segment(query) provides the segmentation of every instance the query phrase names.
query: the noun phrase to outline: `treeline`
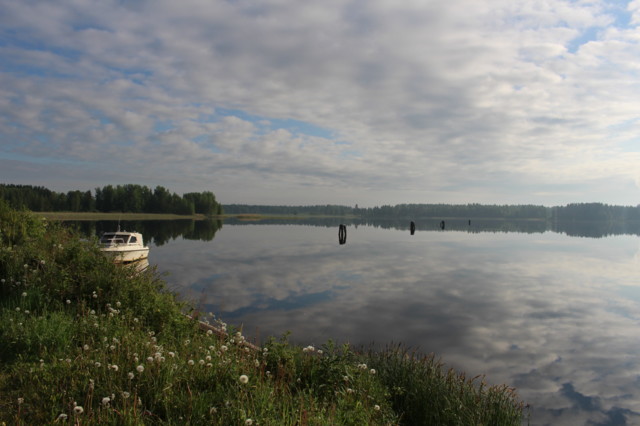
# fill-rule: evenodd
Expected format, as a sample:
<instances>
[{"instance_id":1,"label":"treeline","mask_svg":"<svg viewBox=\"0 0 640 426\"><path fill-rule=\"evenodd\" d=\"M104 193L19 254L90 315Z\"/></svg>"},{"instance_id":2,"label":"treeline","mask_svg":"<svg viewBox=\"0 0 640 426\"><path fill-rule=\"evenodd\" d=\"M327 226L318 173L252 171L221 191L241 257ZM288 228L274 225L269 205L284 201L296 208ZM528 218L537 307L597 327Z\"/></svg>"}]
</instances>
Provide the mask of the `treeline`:
<instances>
[{"instance_id":1,"label":"treeline","mask_svg":"<svg viewBox=\"0 0 640 426\"><path fill-rule=\"evenodd\" d=\"M239 205L240 204L225 205L225 212L231 214L300 215L313 215L351 217L366 219L406 219L433 218L444 219L448 218L471 219L539 220L544 221L640 221L640 206L618 206L599 203L574 203L564 206L547 207L540 205L494 205L472 204L409 204L387 205L365 208L334 205L299 206Z\"/></svg>"},{"instance_id":2,"label":"treeline","mask_svg":"<svg viewBox=\"0 0 640 426\"><path fill-rule=\"evenodd\" d=\"M185 215L199 214L210 215L219 215L223 212L221 204L217 202L214 194L210 191L187 193L180 196L159 185L153 190L148 187L134 184L116 185L109 185L95 189L95 195L90 191L70 191L66 193L60 193L52 191L46 188L26 185L0 184L0 198L6 200L12 208L36 211L102 212L145 213L167 213Z\"/></svg>"},{"instance_id":3,"label":"treeline","mask_svg":"<svg viewBox=\"0 0 640 426\"><path fill-rule=\"evenodd\" d=\"M266 205L253 205L231 204L224 204L224 210L226 214L254 214L295 216L296 215L311 215L334 216L350 216L356 214L356 209L347 206L337 205L322 205L300 206Z\"/></svg>"}]
</instances>

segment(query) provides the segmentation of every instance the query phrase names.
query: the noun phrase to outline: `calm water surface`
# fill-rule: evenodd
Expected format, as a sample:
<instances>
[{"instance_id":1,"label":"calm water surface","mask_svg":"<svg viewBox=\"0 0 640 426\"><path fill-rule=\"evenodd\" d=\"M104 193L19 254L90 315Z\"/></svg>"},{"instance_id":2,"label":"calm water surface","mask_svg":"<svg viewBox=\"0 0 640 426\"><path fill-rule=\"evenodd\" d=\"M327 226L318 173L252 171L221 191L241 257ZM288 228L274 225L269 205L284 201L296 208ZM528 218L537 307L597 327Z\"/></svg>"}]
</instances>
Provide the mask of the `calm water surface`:
<instances>
[{"instance_id":1,"label":"calm water surface","mask_svg":"<svg viewBox=\"0 0 640 426\"><path fill-rule=\"evenodd\" d=\"M640 424L640 280L640 239L633 234L597 238L571 237L556 232L510 233L420 230L413 236L406 230L349 225L347 243L339 246L337 227L293 225L224 225L209 242L176 237L151 248L150 263L159 265L172 289L229 323L240 326L258 342L291 331L292 342L319 345L330 339L364 346L400 343L439 355L448 366L466 371L468 375L485 374L490 383L515 385L521 398L533 406L531 424L575 425L580 424Z\"/></svg>"}]
</instances>

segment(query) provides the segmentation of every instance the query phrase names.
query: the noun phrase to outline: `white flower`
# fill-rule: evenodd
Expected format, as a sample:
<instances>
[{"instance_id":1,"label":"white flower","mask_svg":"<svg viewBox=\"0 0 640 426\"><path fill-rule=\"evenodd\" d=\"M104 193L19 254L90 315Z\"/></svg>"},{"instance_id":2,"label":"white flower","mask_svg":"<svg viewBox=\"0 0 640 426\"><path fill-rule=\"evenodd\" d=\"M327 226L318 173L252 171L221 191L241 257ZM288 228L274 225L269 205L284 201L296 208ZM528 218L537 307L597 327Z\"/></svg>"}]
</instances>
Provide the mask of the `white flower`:
<instances>
[{"instance_id":1,"label":"white flower","mask_svg":"<svg viewBox=\"0 0 640 426\"><path fill-rule=\"evenodd\" d=\"M213 332L212 330L208 330L206 334L210 336L214 333Z\"/></svg>"},{"instance_id":2,"label":"white flower","mask_svg":"<svg viewBox=\"0 0 640 426\"><path fill-rule=\"evenodd\" d=\"M84 350L87 351L90 349L89 345L87 344L86 343L83 347Z\"/></svg>"},{"instance_id":3,"label":"white flower","mask_svg":"<svg viewBox=\"0 0 640 426\"><path fill-rule=\"evenodd\" d=\"M240 383L244 384L248 383L249 379L247 375L241 375L239 378Z\"/></svg>"},{"instance_id":4,"label":"white flower","mask_svg":"<svg viewBox=\"0 0 640 426\"><path fill-rule=\"evenodd\" d=\"M221 351L224 352L225 352L229 349L228 348L226 345L222 345L221 347Z\"/></svg>"},{"instance_id":5,"label":"white flower","mask_svg":"<svg viewBox=\"0 0 640 426\"><path fill-rule=\"evenodd\" d=\"M111 400L109 397L104 397L102 400L102 405L106 406L107 404L108 406Z\"/></svg>"},{"instance_id":6,"label":"white flower","mask_svg":"<svg viewBox=\"0 0 640 426\"><path fill-rule=\"evenodd\" d=\"M245 425L250 426L254 423L253 422L252 419L249 418L245 420Z\"/></svg>"},{"instance_id":7,"label":"white flower","mask_svg":"<svg viewBox=\"0 0 640 426\"><path fill-rule=\"evenodd\" d=\"M194 361L190 359L189 361L188 359L188 365L192 366L196 363Z\"/></svg>"},{"instance_id":8,"label":"white flower","mask_svg":"<svg viewBox=\"0 0 640 426\"><path fill-rule=\"evenodd\" d=\"M135 376L133 372L129 372L128 375L128 377L130 380L134 378Z\"/></svg>"},{"instance_id":9,"label":"white flower","mask_svg":"<svg viewBox=\"0 0 640 426\"><path fill-rule=\"evenodd\" d=\"M130 393L126 391L125 390L122 394L125 399L129 398L130 394Z\"/></svg>"},{"instance_id":10,"label":"white flower","mask_svg":"<svg viewBox=\"0 0 640 426\"><path fill-rule=\"evenodd\" d=\"M119 369L120 368L116 365L112 365L111 367L116 373Z\"/></svg>"},{"instance_id":11,"label":"white flower","mask_svg":"<svg viewBox=\"0 0 640 426\"><path fill-rule=\"evenodd\" d=\"M83 412L84 411L82 406L75 406L74 409L73 408L75 414L82 414Z\"/></svg>"},{"instance_id":12,"label":"white flower","mask_svg":"<svg viewBox=\"0 0 640 426\"><path fill-rule=\"evenodd\" d=\"M57 419L60 420L65 421L68 417L68 415L64 413L61 413L58 417Z\"/></svg>"},{"instance_id":13,"label":"white flower","mask_svg":"<svg viewBox=\"0 0 640 426\"><path fill-rule=\"evenodd\" d=\"M101 363L99 362L95 362L95 367L99 367L97 368L101 367Z\"/></svg>"},{"instance_id":14,"label":"white flower","mask_svg":"<svg viewBox=\"0 0 640 426\"><path fill-rule=\"evenodd\" d=\"M17 401L19 405L23 404L24 402L24 398L18 398Z\"/></svg>"},{"instance_id":15,"label":"white flower","mask_svg":"<svg viewBox=\"0 0 640 426\"><path fill-rule=\"evenodd\" d=\"M170 352L168 353L171 358L174 358L175 357L175 353L174 352Z\"/></svg>"},{"instance_id":16,"label":"white flower","mask_svg":"<svg viewBox=\"0 0 640 426\"><path fill-rule=\"evenodd\" d=\"M66 304L71 304L71 302L68 298L66 301Z\"/></svg>"},{"instance_id":17,"label":"white flower","mask_svg":"<svg viewBox=\"0 0 640 426\"><path fill-rule=\"evenodd\" d=\"M376 370L372 368L371 370L370 368L370 374L374 375L376 374Z\"/></svg>"},{"instance_id":18,"label":"white flower","mask_svg":"<svg viewBox=\"0 0 640 426\"><path fill-rule=\"evenodd\" d=\"M380 406L376 404L375 406L374 404L374 410L376 411L380 411Z\"/></svg>"},{"instance_id":19,"label":"white flower","mask_svg":"<svg viewBox=\"0 0 640 426\"><path fill-rule=\"evenodd\" d=\"M200 361L199 359L199 364L202 365L206 364L205 363L205 361L201 359Z\"/></svg>"},{"instance_id":20,"label":"white flower","mask_svg":"<svg viewBox=\"0 0 640 426\"><path fill-rule=\"evenodd\" d=\"M24 291L22 294L22 297L26 297L27 295L26 291L25 293Z\"/></svg>"},{"instance_id":21,"label":"white flower","mask_svg":"<svg viewBox=\"0 0 640 426\"><path fill-rule=\"evenodd\" d=\"M144 371L144 367L141 363L141 365L138 365L136 368L136 370L140 373L142 373Z\"/></svg>"},{"instance_id":22,"label":"white flower","mask_svg":"<svg viewBox=\"0 0 640 426\"><path fill-rule=\"evenodd\" d=\"M150 364L151 363L154 361L154 358L150 356L148 358L147 356L147 360Z\"/></svg>"}]
</instances>

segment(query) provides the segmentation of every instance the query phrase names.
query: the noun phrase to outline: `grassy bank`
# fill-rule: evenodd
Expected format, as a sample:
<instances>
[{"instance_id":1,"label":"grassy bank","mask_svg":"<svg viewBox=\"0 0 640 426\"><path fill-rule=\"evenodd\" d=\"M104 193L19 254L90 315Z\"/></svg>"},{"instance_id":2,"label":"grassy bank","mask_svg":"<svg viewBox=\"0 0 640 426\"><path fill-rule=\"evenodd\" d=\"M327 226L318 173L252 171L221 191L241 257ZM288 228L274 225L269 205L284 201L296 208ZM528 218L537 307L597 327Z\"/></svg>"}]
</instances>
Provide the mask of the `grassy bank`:
<instances>
[{"instance_id":1,"label":"grassy bank","mask_svg":"<svg viewBox=\"0 0 640 426\"><path fill-rule=\"evenodd\" d=\"M207 217L201 214L189 215L163 214L145 213L125 213L115 212L111 213L95 212L34 212L35 215L51 220L70 221L75 221L118 220L169 220L184 219L202 220Z\"/></svg>"},{"instance_id":2,"label":"grassy bank","mask_svg":"<svg viewBox=\"0 0 640 426\"><path fill-rule=\"evenodd\" d=\"M361 424L520 425L524 407L510 387L485 385L481 377L470 380L445 367L435 358L406 352L402 347L393 347L381 352L362 351L329 342L321 348L294 346L284 337L271 339L258 348L246 344L242 332L208 315L207 319L225 332L221 334L203 331L199 324L183 315L192 309L169 293L153 268L140 273L134 269L109 263L91 242L84 241L69 230L34 215L12 211L0 201L0 381L0 424L105 424L322 425Z\"/></svg>"}]
</instances>

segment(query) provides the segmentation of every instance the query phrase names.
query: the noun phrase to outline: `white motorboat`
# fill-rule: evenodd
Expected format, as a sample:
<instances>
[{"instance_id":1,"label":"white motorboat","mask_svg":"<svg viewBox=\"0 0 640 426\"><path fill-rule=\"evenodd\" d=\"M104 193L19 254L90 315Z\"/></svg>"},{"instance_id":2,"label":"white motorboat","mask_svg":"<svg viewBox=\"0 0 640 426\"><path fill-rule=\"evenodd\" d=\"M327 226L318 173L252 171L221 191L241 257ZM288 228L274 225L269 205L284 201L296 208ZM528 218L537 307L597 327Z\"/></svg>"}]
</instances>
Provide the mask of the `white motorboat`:
<instances>
[{"instance_id":1,"label":"white motorboat","mask_svg":"<svg viewBox=\"0 0 640 426\"><path fill-rule=\"evenodd\" d=\"M144 245L142 234L136 232L120 231L115 232L107 232L102 235L100 239L100 250L107 255L112 257L117 262L128 263L148 258L149 248Z\"/></svg>"}]
</instances>

